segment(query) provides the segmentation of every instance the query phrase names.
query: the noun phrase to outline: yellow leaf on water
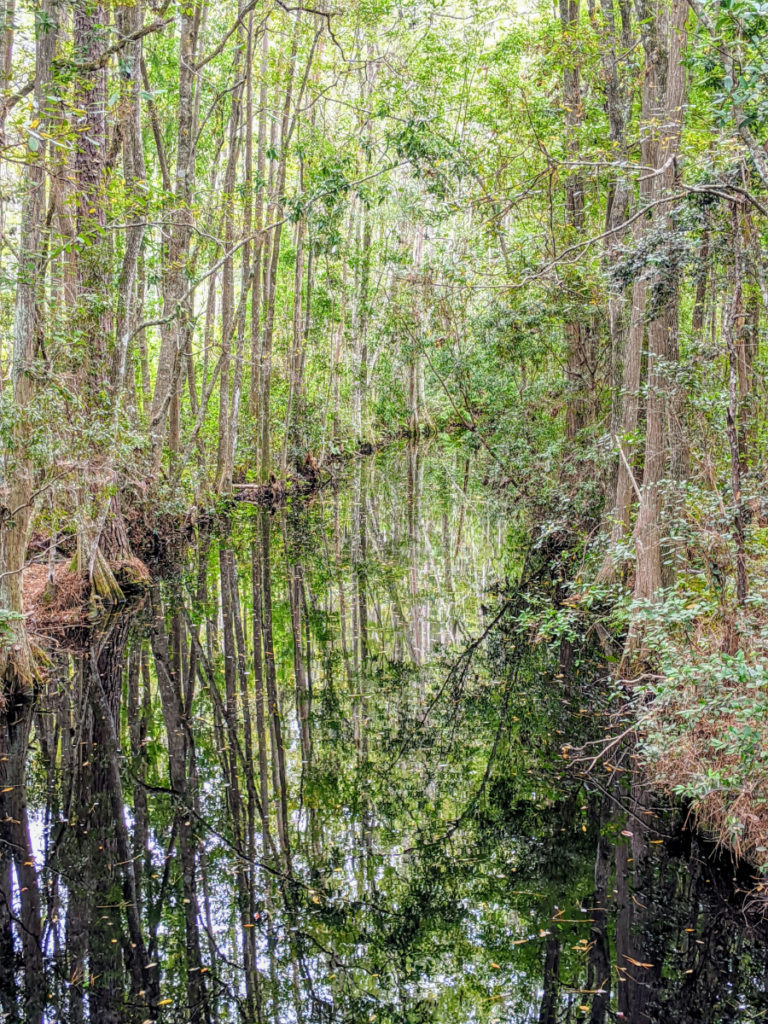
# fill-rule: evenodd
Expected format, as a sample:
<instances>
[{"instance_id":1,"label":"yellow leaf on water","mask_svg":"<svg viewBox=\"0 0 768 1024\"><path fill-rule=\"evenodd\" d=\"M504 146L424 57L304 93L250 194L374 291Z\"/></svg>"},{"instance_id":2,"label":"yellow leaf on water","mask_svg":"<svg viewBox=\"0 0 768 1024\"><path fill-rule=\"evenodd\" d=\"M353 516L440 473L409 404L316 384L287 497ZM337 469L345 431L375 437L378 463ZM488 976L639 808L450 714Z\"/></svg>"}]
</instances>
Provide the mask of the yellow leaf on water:
<instances>
[{"instance_id":1,"label":"yellow leaf on water","mask_svg":"<svg viewBox=\"0 0 768 1024\"><path fill-rule=\"evenodd\" d=\"M168 998L158 1002L157 1006L163 1006L170 1005L173 1001L172 999Z\"/></svg>"},{"instance_id":2,"label":"yellow leaf on water","mask_svg":"<svg viewBox=\"0 0 768 1024\"><path fill-rule=\"evenodd\" d=\"M622 954L630 963L637 967L644 968L652 968L654 965L651 963L647 963L641 962L625 954Z\"/></svg>"}]
</instances>

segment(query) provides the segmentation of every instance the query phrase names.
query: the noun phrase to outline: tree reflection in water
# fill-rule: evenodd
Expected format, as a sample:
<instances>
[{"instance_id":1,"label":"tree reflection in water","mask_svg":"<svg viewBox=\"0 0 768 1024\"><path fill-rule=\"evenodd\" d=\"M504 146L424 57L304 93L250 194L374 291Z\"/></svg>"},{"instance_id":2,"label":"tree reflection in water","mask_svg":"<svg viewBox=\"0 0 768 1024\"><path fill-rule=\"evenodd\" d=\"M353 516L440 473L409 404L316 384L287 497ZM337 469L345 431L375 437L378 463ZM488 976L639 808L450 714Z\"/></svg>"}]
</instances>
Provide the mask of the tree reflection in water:
<instances>
[{"instance_id":1,"label":"tree reflection in water","mask_svg":"<svg viewBox=\"0 0 768 1024\"><path fill-rule=\"evenodd\" d=\"M583 740L599 667L583 659L566 694L548 651L512 634L491 585L521 575L520 536L489 499L463 451L407 449L384 458L359 462L345 488L274 516L245 507L196 545L183 569L102 627L83 650L55 652L47 690L34 701L11 702L2 719L0 763L0 996L7 1021L128 1022L394 1024L592 1021L722 1022L762 1020L767 1011L765 934L744 921L727 867L717 867L670 815L658 816L639 782L600 790L567 773L561 744Z\"/></svg>"}]
</instances>

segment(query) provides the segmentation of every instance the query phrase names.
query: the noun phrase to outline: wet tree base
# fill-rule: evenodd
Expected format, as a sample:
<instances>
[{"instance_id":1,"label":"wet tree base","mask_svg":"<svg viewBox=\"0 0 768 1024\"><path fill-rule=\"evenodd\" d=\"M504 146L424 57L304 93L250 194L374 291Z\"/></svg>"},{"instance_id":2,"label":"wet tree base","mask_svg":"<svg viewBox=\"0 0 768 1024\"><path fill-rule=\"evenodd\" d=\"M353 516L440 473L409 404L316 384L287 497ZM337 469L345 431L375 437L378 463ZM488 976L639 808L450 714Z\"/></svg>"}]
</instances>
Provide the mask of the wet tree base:
<instances>
[{"instance_id":1,"label":"wet tree base","mask_svg":"<svg viewBox=\"0 0 768 1024\"><path fill-rule=\"evenodd\" d=\"M23 575L24 609L29 631L33 633L53 634L90 625L103 614L109 603L98 597L86 573L73 569L70 561L56 561L53 566L37 564L27 565ZM124 600L146 588L150 582L150 573L145 563L133 555L120 561L109 564Z\"/></svg>"},{"instance_id":2,"label":"wet tree base","mask_svg":"<svg viewBox=\"0 0 768 1024\"><path fill-rule=\"evenodd\" d=\"M76 571L76 539L74 534L60 534L55 540L41 532L34 533L28 548L28 557L46 558L46 563L29 564L23 573L24 609L30 634L52 635L93 625L112 604L118 604L146 588L153 579L161 578L174 570L197 529L213 523L222 512L226 513L241 503L253 504L275 513L293 499L310 500L325 488L337 482L337 473L327 466L343 464L385 451L395 444L431 437L435 429L424 423L415 430L403 428L373 442L361 442L353 449L333 456L321 467L311 454L282 482L273 473L267 483L235 483L232 494L223 496L206 509L193 507L186 512L159 510L149 495L138 501L123 492L121 513L132 553L118 560L105 559L117 584L111 601L108 587L99 587L96 572L90 584L85 573ZM46 556L51 543L55 543L56 557L52 572ZM461 429L460 425L451 423L441 428L448 433Z\"/></svg>"}]
</instances>

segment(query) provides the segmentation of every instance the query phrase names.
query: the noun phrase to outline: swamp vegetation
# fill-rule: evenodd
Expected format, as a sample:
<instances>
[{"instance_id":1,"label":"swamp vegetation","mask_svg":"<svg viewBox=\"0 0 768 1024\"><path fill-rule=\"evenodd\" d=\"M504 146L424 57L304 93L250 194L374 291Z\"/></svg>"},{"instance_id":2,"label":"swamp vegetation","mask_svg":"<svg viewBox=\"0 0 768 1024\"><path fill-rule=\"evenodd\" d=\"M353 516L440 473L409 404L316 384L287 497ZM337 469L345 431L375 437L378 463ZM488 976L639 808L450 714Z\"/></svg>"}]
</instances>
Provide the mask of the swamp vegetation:
<instances>
[{"instance_id":1,"label":"swamp vegetation","mask_svg":"<svg viewBox=\"0 0 768 1024\"><path fill-rule=\"evenodd\" d=\"M404 1024L540 1021L758 1021L767 1014L763 871L768 864L768 481L765 322L768 213L768 8L755 0L570 0L495 5L479 0L344 0L339 6L268 0L1 0L0 22L0 1019L22 1022L302 1022Z\"/></svg>"},{"instance_id":2,"label":"swamp vegetation","mask_svg":"<svg viewBox=\"0 0 768 1024\"><path fill-rule=\"evenodd\" d=\"M760 1021L767 1007L765 929L759 914L744 917L744 889L755 881L715 860L674 809L659 803L618 764L584 780L563 757L563 739L588 745L612 715L609 694L596 686L602 660L586 657L564 691L557 658L503 611L509 599L489 596L488 583L501 566L514 581L539 571L526 546L510 540L503 502L487 502L479 464L462 449L427 444L356 463L333 492L274 514L250 505L197 543L173 574L100 624L76 649L55 654L37 705L17 701L8 713L7 781L26 773L26 789L3 792L4 821L13 818L14 865L25 884L5 912L2 1006L8 1020L397 1022L588 1021ZM12 924L28 939L12 969ZM524 611L531 583L513 601Z\"/></svg>"}]
</instances>

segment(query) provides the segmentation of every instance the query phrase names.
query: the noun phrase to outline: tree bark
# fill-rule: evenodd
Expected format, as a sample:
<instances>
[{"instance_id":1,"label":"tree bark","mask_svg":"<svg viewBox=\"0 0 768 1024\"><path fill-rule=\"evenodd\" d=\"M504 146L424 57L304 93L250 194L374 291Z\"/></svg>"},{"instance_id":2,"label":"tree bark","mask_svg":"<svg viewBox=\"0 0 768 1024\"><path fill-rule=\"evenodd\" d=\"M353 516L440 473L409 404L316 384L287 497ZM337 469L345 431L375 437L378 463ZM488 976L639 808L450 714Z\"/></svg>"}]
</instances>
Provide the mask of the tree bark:
<instances>
[{"instance_id":1,"label":"tree bark","mask_svg":"<svg viewBox=\"0 0 768 1024\"><path fill-rule=\"evenodd\" d=\"M675 479L681 475L681 430L678 386L674 379L678 357L678 277L674 268L655 272L650 285L651 308L648 326L648 391L643 482L635 531L636 557L635 598L654 601L665 581L663 569L662 484L668 469ZM685 70L682 59L685 51L687 6L682 0L664 0L655 10L644 0L637 0L637 12L640 23L646 62L643 109L649 139L644 162L654 169L654 199L670 195L678 177L676 159L679 147L685 94ZM657 205L652 223L659 230L672 230L668 211Z\"/></svg>"},{"instance_id":2,"label":"tree bark","mask_svg":"<svg viewBox=\"0 0 768 1024\"><path fill-rule=\"evenodd\" d=\"M181 29L179 49L178 121L176 143L176 164L174 184L175 205L172 211L171 224L167 230L163 280L163 324L149 424L155 470L159 468L168 428L168 415L174 390L178 381L181 356L185 348L187 324L191 312L187 274L193 219L191 208L195 177L195 162L198 127L195 66L201 21L205 8L204 2L182 7L180 15Z\"/></svg>"},{"instance_id":3,"label":"tree bark","mask_svg":"<svg viewBox=\"0 0 768 1024\"><path fill-rule=\"evenodd\" d=\"M739 435L739 426L741 422L740 401L742 389L740 367L739 349L743 347L737 338L737 323L742 313L742 259L738 213L735 207L732 216L734 261L732 275L732 294L725 320L723 333L728 358L729 376L729 396L726 414L726 425L730 454L731 485L733 508L733 535L736 551L736 595L738 607L743 608L746 603L748 588L746 558L745 521L746 517L742 495L742 448Z\"/></svg>"},{"instance_id":4,"label":"tree bark","mask_svg":"<svg viewBox=\"0 0 768 1024\"><path fill-rule=\"evenodd\" d=\"M16 411L13 434L15 456L9 471L7 504L0 506L0 610L7 614L8 639L0 647L0 683L6 690L29 691L33 677L32 655L23 621L22 575L35 496L35 471L28 451L29 429L28 419L35 396L39 338L41 330L40 289L44 277L41 260L43 227L46 205L45 143L43 136L49 118L52 65L58 36L57 5L53 0L44 0L41 6L41 26L36 42L34 100L42 127L37 155L29 153L24 172L24 193L18 242L19 265L15 299L13 355L11 373L14 407Z\"/></svg>"},{"instance_id":5,"label":"tree bark","mask_svg":"<svg viewBox=\"0 0 768 1024\"><path fill-rule=\"evenodd\" d=\"M583 117L580 78L580 60L577 36L579 19L579 0L559 0L560 25L568 47L563 73L563 100L565 108L566 146L570 165L566 172L565 188L566 202L566 224L570 230L569 237L575 239L583 234L585 221L584 208L585 179L582 170L578 167L579 153L579 131ZM566 348L566 439L572 441L590 420L590 403L593 389L594 329L581 312L575 312L567 319L564 327ZM566 296L571 306L581 302L581 296L575 294Z\"/></svg>"}]
</instances>

